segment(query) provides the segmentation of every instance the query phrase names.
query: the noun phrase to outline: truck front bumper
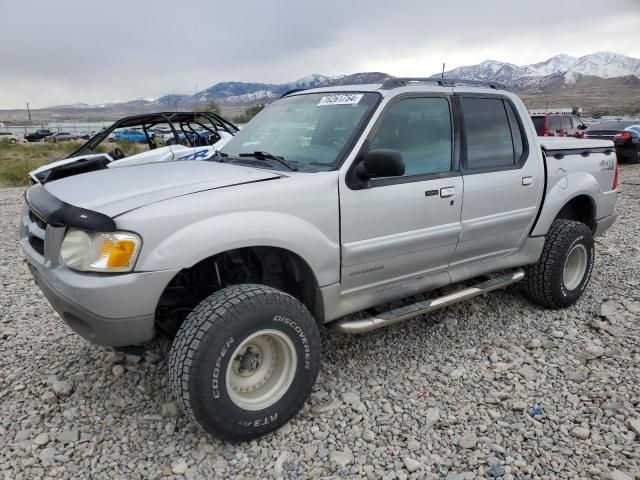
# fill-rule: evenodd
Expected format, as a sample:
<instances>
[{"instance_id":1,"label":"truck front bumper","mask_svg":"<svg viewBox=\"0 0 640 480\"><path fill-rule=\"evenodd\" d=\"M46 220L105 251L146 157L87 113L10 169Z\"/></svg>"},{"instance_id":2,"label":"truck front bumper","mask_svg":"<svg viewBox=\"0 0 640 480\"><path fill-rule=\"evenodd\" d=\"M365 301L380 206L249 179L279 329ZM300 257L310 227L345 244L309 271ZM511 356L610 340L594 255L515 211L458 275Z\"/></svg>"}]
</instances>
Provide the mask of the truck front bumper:
<instances>
[{"instance_id":1,"label":"truck front bumper","mask_svg":"<svg viewBox=\"0 0 640 480\"><path fill-rule=\"evenodd\" d=\"M19 244L26 257L31 272L36 282L52 306L72 329L84 338L96 344L119 347L140 344L155 337L155 312L164 289L179 270L167 270L110 274L74 271L59 263L60 247L67 228L49 225L36 215L25 202L19 229Z\"/></svg>"},{"instance_id":2,"label":"truck front bumper","mask_svg":"<svg viewBox=\"0 0 640 480\"><path fill-rule=\"evenodd\" d=\"M35 281L52 306L73 330L88 341L101 345L118 347L139 344L155 338L155 312L158 301L164 289L178 270L172 270L119 274L106 274L77 272L62 265L46 260L32 247L27 238L22 237L20 243Z\"/></svg>"},{"instance_id":3,"label":"truck front bumper","mask_svg":"<svg viewBox=\"0 0 640 480\"><path fill-rule=\"evenodd\" d=\"M101 345L117 347L140 344L155 338L155 309L163 290L175 273L170 271L106 275L99 277L95 275L87 275L67 269L62 276L54 270L46 272L29 262L29 268L37 284L51 305L74 331L90 342Z\"/></svg>"}]
</instances>

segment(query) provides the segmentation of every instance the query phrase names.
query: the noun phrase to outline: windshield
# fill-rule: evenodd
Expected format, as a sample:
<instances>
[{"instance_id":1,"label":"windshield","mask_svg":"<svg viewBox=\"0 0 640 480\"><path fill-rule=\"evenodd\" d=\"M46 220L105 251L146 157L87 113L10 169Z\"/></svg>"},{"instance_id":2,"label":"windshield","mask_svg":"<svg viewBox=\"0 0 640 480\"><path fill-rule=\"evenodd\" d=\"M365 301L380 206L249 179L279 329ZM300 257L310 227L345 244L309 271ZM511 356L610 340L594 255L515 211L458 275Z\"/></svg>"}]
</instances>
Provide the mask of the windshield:
<instances>
[{"instance_id":1,"label":"windshield","mask_svg":"<svg viewBox=\"0 0 640 480\"><path fill-rule=\"evenodd\" d=\"M348 148L351 140L358 132L381 96L375 92L361 93L348 92L342 93L330 92L297 95L283 98L271 104L250 121L238 134L225 145L221 152L230 156L236 156L258 152L264 152L301 165L311 165L329 168L335 168Z\"/></svg>"}]
</instances>

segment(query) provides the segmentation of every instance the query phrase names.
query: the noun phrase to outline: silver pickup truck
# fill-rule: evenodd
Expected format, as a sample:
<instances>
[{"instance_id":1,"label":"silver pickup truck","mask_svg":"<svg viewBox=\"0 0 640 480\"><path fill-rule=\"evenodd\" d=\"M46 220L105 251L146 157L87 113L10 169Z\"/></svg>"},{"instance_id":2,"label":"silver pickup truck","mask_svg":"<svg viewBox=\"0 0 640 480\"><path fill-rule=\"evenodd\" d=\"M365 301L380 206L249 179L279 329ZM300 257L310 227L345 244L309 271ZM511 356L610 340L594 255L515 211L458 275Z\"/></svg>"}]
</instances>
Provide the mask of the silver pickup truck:
<instances>
[{"instance_id":1,"label":"silver pickup truck","mask_svg":"<svg viewBox=\"0 0 640 480\"><path fill-rule=\"evenodd\" d=\"M210 433L231 440L251 439L280 427L300 409L313 386L320 368L320 324L348 333L361 333L420 316L432 310L521 281L531 301L550 308L565 308L578 300L587 286L594 263L594 239L614 223L617 182L617 163L612 142L557 138L539 138L519 97L494 84L438 79L391 79L383 84L332 87L288 93L267 107L221 149L183 160L102 169L35 185L26 191L19 240L37 284L66 323L82 337L98 344L120 347L143 344L161 333L173 339L168 367L176 398L186 413ZM354 318L346 315L403 298L403 308L376 308L376 312ZM463 286L442 296L437 289L462 282ZM431 300L410 300L415 294L432 290Z\"/></svg>"}]
</instances>

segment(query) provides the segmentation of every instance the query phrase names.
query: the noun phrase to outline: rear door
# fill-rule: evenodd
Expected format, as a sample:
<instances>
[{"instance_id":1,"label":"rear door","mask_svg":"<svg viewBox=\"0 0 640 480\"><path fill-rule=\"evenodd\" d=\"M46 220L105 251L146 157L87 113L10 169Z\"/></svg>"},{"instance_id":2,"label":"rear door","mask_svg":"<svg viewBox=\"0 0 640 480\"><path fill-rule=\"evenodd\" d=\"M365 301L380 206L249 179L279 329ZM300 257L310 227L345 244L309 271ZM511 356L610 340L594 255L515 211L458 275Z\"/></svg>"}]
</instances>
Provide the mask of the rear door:
<instances>
[{"instance_id":1,"label":"rear door","mask_svg":"<svg viewBox=\"0 0 640 480\"><path fill-rule=\"evenodd\" d=\"M581 119L580 118L576 116L572 116L571 118L573 130L573 135L577 137L584 137L584 131L586 127L584 125Z\"/></svg>"},{"instance_id":2,"label":"rear door","mask_svg":"<svg viewBox=\"0 0 640 480\"><path fill-rule=\"evenodd\" d=\"M397 97L387 105L367 138L371 149L391 149L401 151L406 168L404 176L371 180L367 188L353 190L347 181L340 186L342 261L341 284L343 294L349 295L407 285L418 277L423 278L445 271L454 252L460 232L460 215L462 203L462 179L458 169L457 152L455 148L451 95L426 94Z\"/></svg>"},{"instance_id":3,"label":"rear door","mask_svg":"<svg viewBox=\"0 0 640 480\"><path fill-rule=\"evenodd\" d=\"M531 153L526 131L531 128L522 122L526 114L523 107L519 110L508 97L462 93L458 93L458 103L464 123L463 133L462 170L464 185L464 200L461 215L461 234L451 265L471 262L511 253L520 247L533 223L537 210L537 203L544 184L544 172L536 152Z\"/></svg>"}]
</instances>

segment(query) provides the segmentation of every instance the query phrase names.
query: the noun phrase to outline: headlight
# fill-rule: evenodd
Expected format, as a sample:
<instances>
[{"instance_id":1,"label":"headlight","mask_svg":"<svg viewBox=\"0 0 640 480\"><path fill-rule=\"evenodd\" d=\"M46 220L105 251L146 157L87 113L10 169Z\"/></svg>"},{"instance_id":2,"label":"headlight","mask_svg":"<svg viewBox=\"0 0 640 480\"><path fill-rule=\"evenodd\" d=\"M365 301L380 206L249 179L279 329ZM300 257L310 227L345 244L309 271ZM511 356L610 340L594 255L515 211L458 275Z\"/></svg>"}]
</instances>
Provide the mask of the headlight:
<instances>
[{"instance_id":1,"label":"headlight","mask_svg":"<svg viewBox=\"0 0 640 480\"><path fill-rule=\"evenodd\" d=\"M140 237L130 232L118 232L106 233L92 232L76 229L69 229L66 234L62 243L60 254L60 259L62 263L71 268L82 271L115 272L124 272L131 271L134 265L142 243Z\"/></svg>"}]
</instances>

